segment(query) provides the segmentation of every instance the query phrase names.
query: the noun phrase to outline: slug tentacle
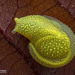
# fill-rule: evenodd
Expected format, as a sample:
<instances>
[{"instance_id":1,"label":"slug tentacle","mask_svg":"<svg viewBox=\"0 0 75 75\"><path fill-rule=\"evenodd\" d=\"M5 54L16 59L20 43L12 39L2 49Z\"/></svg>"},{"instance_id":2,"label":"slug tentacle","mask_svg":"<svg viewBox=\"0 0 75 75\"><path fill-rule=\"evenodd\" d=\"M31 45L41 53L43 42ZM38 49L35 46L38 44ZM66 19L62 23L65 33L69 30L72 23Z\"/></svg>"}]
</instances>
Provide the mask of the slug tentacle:
<instances>
[{"instance_id":1,"label":"slug tentacle","mask_svg":"<svg viewBox=\"0 0 75 75\"><path fill-rule=\"evenodd\" d=\"M17 32L14 30L13 29L12 34L15 34Z\"/></svg>"},{"instance_id":2,"label":"slug tentacle","mask_svg":"<svg viewBox=\"0 0 75 75\"><path fill-rule=\"evenodd\" d=\"M39 63L44 66L54 68L60 67L65 65L70 62L75 55L75 36L71 29L67 26L59 21L51 17L45 16L35 15L32 15L28 16L20 18L15 18L16 25L13 31L14 32L12 33L17 32L26 37L30 40L29 47L29 51L32 57Z\"/></svg>"}]
</instances>

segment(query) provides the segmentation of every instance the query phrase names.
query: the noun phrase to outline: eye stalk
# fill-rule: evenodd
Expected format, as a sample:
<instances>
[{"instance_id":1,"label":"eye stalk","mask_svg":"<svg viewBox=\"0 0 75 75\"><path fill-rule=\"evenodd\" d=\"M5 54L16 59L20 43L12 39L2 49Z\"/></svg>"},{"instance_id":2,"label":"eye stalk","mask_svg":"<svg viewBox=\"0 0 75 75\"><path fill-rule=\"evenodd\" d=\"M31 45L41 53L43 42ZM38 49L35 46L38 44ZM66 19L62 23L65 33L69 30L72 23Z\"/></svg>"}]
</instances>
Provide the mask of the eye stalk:
<instances>
[{"instance_id":1,"label":"eye stalk","mask_svg":"<svg viewBox=\"0 0 75 75\"><path fill-rule=\"evenodd\" d=\"M16 33L15 28L12 32L12 34L15 34Z\"/></svg>"},{"instance_id":2,"label":"eye stalk","mask_svg":"<svg viewBox=\"0 0 75 75\"><path fill-rule=\"evenodd\" d=\"M14 19L16 23L17 21L18 23L18 18L17 17Z\"/></svg>"}]
</instances>

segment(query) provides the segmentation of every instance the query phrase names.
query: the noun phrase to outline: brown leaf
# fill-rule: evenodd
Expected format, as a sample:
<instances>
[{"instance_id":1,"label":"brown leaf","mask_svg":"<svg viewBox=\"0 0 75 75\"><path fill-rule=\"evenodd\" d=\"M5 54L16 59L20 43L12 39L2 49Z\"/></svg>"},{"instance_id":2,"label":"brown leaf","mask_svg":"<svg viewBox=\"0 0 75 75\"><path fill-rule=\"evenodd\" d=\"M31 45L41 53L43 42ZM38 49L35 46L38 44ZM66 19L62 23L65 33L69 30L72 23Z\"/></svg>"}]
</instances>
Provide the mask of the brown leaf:
<instances>
[{"instance_id":1,"label":"brown leaf","mask_svg":"<svg viewBox=\"0 0 75 75\"><path fill-rule=\"evenodd\" d=\"M25 75L34 75L34 74L31 68L30 67L23 58L17 51L14 47L9 44L5 39L1 39L0 42L0 70L6 70L6 73L0 73L0 75L4 75L2 74L7 75L22 75L20 74Z\"/></svg>"},{"instance_id":2,"label":"brown leaf","mask_svg":"<svg viewBox=\"0 0 75 75\"><path fill-rule=\"evenodd\" d=\"M0 7L0 28L4 33L10 23L12 19L12 16L13 18L17 9L17 0L7 0L3 1L5 0L0 0L0 4L1 2Z\"/></svg>"},{"instance_id":3,"label":"brown leaf","mask_svg":"<svg viewBox=\"0 0 75 75\"><path fill-rule=\"evenodd\" d=\"M68 25L74 32L75 34L75 21L64 8L57 4L58 3L54 0L0 0L0 28L2 33L3 31L3 35L1 32L0 35L0 62L1 60L0 65L0 70L2 69L6 69L7 71L6 75L73 75L75 74L74 70L75 72L75 63L74 65L75 60L73 60L67 65L61 68L56 69L48 68L42 66L35 61L34 60L31 56L29 52L28 46L29 40L26 38L18 34L14 34L13 36L12 31L15 25L14 18L15 17L21 17L32 14L46 15L55 17L56 18ZM57 0L61 3L63 3L63 5L67 10L68 8L70 12L73 11L72 15L73 14L75 13L73 8L70 6L73 5L74 1L73 3L74 0L70 1L72 0ZM6 40L6 39L9 41L8 43Z\"/></svg>"},{"instance_id":4,"label":"brown leaf","mask_svg":"<svg viewBox=\"0 0 75 75\"><path fill-rule=\"evenodd\" d=\"M70 13L75 19L75 0L57 0L62 6L68 10L69 13L70 11Z\"/></svg>"}]
</instances>

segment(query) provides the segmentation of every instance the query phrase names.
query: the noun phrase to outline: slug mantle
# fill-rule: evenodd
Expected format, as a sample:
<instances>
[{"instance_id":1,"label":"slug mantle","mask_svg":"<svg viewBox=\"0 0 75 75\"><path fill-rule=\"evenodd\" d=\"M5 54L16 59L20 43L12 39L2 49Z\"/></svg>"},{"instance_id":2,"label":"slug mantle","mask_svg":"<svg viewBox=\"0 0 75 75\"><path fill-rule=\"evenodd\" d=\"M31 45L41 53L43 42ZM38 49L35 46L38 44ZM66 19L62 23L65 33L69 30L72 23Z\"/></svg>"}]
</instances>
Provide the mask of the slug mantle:
<instances>
[{"instance_id":1,"label":"slug mantle","mask_svg":"<svg viewBox=\"0 0 75 75\"><path fill-rule=\"evenodd\" d=\"M17 33L16 32L22 35L30 40L29 47L29 51L34 60L35 60L40 64L46 67L55 68L61 67L65 65L70 62L75 55L75 36L71 29L67 26L59 21L51 17L38 15L31 15L24 17L20 18L16 18L14 19L16 23L16 25L14 29L13 28L13 33Z\"/></svg>"}]
</instances>

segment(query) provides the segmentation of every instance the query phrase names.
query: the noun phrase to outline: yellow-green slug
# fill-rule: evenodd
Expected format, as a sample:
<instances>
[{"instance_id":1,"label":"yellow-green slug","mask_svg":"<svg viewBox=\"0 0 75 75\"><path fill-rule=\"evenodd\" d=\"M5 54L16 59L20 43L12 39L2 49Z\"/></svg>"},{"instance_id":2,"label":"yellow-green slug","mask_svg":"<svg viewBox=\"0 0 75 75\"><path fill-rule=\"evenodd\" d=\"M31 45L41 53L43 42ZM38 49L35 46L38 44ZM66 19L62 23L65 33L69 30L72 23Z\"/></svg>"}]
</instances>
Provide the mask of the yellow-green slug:
<instances>
[{"instance_id":1,"label":"yellow-green slug","mask_svg":"<svg viewBox=\"0 0 75 75\"><path fill-rule=\"evenodd\" d=\"M24 17L20 18L16 18L14 19L16 23L16 25L14 29L13 28L13 32L17 32L21 34L25 37L29 39L30 40L29 47L29 51L31 55L37 62L46 67L55 68L57 68L65 65L71 61L75 54L75 36L71 29L67 26L59 21L51 17L38 15L31 15Z\"/></svg>"}]
</instances>

